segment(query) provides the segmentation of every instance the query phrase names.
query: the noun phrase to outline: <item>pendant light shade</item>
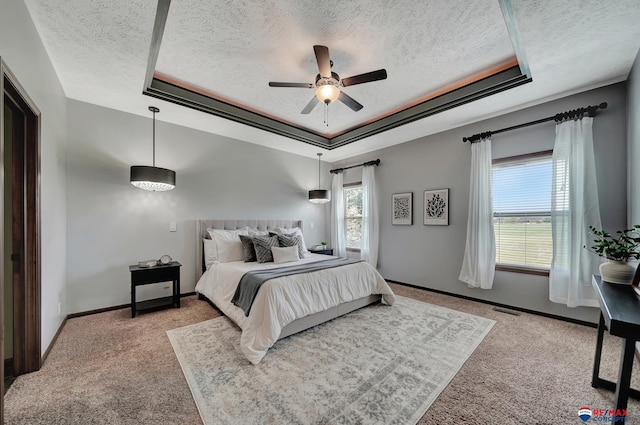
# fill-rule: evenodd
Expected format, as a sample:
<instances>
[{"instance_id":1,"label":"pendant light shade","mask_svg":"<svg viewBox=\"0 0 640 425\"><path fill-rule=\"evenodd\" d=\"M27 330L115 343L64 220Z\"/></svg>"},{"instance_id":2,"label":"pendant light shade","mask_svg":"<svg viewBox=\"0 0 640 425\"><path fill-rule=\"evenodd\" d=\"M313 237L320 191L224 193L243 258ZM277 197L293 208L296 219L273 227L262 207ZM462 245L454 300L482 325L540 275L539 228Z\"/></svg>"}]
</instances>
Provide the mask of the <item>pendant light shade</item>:
<instances>
[{"instance_id":1,"label":"pendant light shade","mask_svg":"<svg viewBox=\"0 0 640 425\"><path fill-rule=\"evenodd\" d=\"M329 190L320 189L320 164L321 166L320 158L322 155L322 153L318 153L318 190L309 190L309 201L313 203L319 203L317 204L325 203L329 202L331 198L331 194Z\"/></svg>"},{"instance_id":2,"label":"pendant light shade","mask_svg":"<svg viewBox=\"0 0 640 425\"><path fill-rule=\"evenodd\" d=\"M175 188L176 178L176 174L173 170L157 167L155 165L155 114L160 110L157 108L150 105L149 110L153 112L153 166L131 166L130 173L130 181L132 185L145 190L154 191L167 191Z\"/></svg>"},{"instance_id":3,"label":"pendant light shade","mask_svg":"<svg viewBox=\"0 0 640 425\"><path fill-rule=\"evenodd\" d=\"M328 190L310 190L309 193L309 201L313 203L326 203L330 201L330 191Z\"/></svg>"},{"instance_id":4,"label":"pendant light shade","mask_svg":"<svg viewBox=\"0 0 640 425\"><path fill-rule=\"evenodd\" d=\"M130 180L132 185L145 190L156 191L167 191L175 188L175 171L159 167L145 166L131 166Z\"/></svg>"}]
</instances>

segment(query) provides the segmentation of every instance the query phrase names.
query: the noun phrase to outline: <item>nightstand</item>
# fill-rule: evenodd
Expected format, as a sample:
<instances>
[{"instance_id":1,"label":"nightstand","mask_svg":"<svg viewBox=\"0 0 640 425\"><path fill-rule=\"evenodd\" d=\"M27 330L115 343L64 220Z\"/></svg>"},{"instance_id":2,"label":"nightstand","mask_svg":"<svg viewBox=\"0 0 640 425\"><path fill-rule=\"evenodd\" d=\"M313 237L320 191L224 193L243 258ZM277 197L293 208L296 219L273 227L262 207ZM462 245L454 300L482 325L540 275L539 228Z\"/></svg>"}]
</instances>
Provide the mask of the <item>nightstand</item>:
<instances>
[{"instance_id":1,"label":"nightstand","mask_svg":"<svg viewBox=\"0 0 640 425\"><path fill-rule=\"evenodd\" d=\"M174 306L180 309L180 271L181 263L174 261L166 265L159 265L151 267L141 267L138 265L130 265L129 268L131 275L131 318L135 317L137 311L148 310L154 310L176 305ZM136 302L136 289L138 286L156 283L168 282L169 281L173 282L173 289L172 296L149 300L140 302Z\"/></svg>"},{"instance_id":2,"label":"nightstand","mask_svg":"<svg viewBox=\"0 0 640 425\"><path fill-rule=\"evenodd\" d=\"M325 249L317 250L309 250L309 252L317 254L320 254L333 256L333 249L329 248Z\"/></svg>"}]
</instances>

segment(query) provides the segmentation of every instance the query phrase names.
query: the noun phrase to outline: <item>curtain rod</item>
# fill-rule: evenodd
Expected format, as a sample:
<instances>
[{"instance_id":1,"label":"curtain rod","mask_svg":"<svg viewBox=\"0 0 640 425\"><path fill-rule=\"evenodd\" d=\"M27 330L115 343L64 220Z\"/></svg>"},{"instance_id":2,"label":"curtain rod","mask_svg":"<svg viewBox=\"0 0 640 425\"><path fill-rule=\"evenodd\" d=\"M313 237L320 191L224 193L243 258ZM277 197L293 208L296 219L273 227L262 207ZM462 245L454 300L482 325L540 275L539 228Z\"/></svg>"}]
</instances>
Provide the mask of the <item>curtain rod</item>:
<instances>
[{"instance_id":1,"label":"curtain rod","mask_svg":"<svg viewBox=\"0 0 640 425\"><path fill-rule=\"evenodd\" d=\"M566 119L580 117L586 113L591 117L595 117L597 109L606 109L608 105L606 101L598 105L585 107L561 113L545 118L517 125L497 130L479 133L469 137L463 137L463 143L468 141L468 142L473 143L492 135L513 130L554 120L557 121L562 121Z\"/></svg>"},{"instance_id":2,"label":"curtain rod","mask_svg":"<svg viewBox=\"0 0 640 425\"><path fill-rule=\"evenodd\" d=\"M380 159L369 161L364 163L336 169L330 170L330 173L335 174L342 172L345 170L357 167L364 166L369 166L373 165L378 166L380 163Z\"/></svg>"}]
</instances>

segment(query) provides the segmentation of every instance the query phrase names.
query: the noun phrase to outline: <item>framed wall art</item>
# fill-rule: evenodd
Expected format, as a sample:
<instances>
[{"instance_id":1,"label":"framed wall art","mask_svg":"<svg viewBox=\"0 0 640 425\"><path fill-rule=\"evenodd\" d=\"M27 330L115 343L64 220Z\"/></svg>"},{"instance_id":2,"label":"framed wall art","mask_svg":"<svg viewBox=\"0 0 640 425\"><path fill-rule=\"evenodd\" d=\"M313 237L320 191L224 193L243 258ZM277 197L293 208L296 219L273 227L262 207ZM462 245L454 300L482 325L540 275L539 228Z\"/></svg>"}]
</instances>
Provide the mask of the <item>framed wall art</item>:
<instances>
[{"instance_id":1,"label":"framed wall art","mask_svg":"<svg viewBox=\"0 0 640 425\"><path fill-rule=\"evenodd\" d=\"M392 195L392 225L413 225L413 213L412 209L413 205L413 195L412 191L407 193L398 193Z\"/></svg>"},{"instance_id":2,"label":"framed wall art","mask_svg":"<svg viewBox=\"0 0 640 425\"><path fill-rule=\"evenodd\" d=\"M423 214L424 218L423 225L449 225L448 215L449 217L449 189L439 189L437 190L428 190L424 191L424 195Z\"/></svg>"}]
</instances>

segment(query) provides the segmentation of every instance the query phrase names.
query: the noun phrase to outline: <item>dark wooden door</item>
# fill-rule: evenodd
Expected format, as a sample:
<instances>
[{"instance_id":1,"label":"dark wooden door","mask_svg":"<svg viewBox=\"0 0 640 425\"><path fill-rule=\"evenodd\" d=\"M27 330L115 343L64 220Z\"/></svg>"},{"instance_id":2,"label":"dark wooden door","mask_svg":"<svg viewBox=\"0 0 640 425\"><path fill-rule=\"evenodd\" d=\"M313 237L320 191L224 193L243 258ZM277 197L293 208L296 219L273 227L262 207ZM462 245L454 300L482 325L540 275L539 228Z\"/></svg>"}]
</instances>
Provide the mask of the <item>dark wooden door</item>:
<instances>
[{"instance_id":1,"label":"dark wooden door","mask_svg":"<svg viewBox=\"0 0 640 425\"><path fill-rule=\"evenodd\" d=\"M40 225L40 112L0 57L0 109L4 113L5 106L11 110L11 131L4 137L4 119L0 128L3 158L0 162L0 181L10 181L12 195L11 204L12 222L9 230L2 219L0 235L11 238L11 261L5 261L9 253L4 252L4 243L0 244L1 269L11 266L12 276L11 282L7 282L0 272L0 292L4 293L3 285L11 285L13 289L13 359L14 375L35 371L41 367L41 248ZM4 352L4 336L3 303L0 303L0 354ZM8 148L12 151L11 169L8 173L4 166L4 151ZM0 387L4 395L4 367L0 367ZM0 199L3 203L0 211L4 211L4 184L0 188ZM0 401L0 424L3 423L3 397Z\"/></svg>"},{"instance_id":2,"label":"dark wooden door","mask_svg":"<svg viewBox=\"0 0 640 425\"><path fill-rule=\"evenodd\" d=\"M27 124L26 113L20 106L9 94L5 94L5 106L11 110L9 116L11 120L10 126L11 130L10 140L5 140L5 154L11 148L11 166L5 168L5 179L11 182L10 196L11 200L11 229L5 229L5 237L11 237L10 263L5 263L5 267L12 268L12 281L4 284L11 284L13 288L13 299L14 311L12 323L13 331L13 372L15 376L25 373L25 337L24 339L25 317L14 307L24 305L25 299L24 238L24 222L25 210L24 206L25 170L24 157L26 128Z\"/></svg>"}]
</instances>

